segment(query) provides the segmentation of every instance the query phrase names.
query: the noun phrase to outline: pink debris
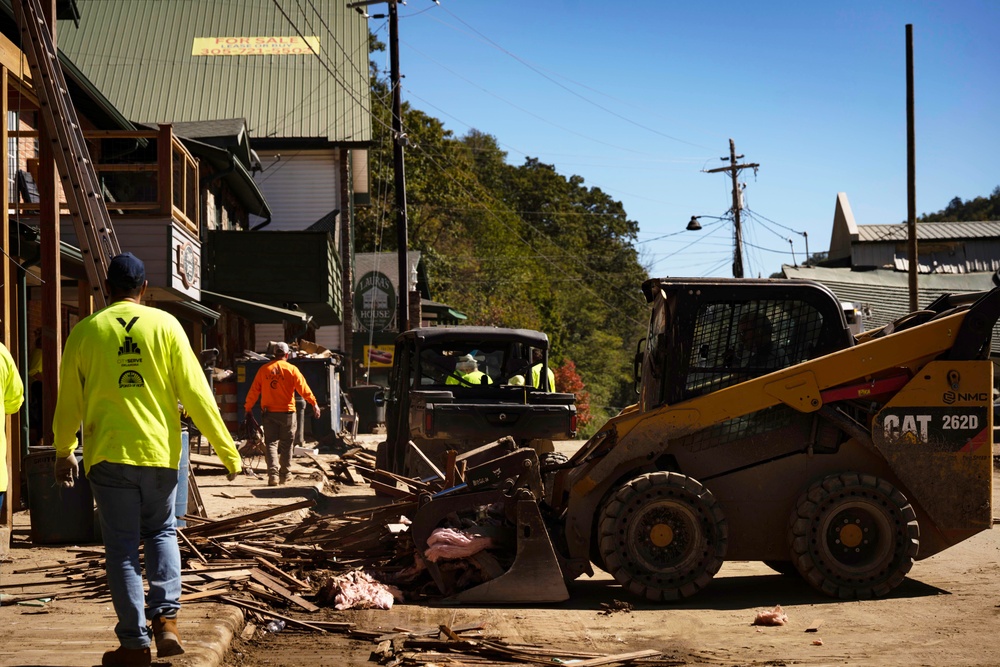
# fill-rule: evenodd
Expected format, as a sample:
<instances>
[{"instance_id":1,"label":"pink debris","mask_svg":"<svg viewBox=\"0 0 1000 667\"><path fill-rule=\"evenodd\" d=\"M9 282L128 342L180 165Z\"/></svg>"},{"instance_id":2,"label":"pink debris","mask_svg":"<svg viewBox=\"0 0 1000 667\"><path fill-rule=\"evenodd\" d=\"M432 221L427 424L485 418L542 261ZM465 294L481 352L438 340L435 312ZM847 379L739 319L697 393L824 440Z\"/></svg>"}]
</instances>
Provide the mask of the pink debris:
<instances>
[{"instance_id":1,"label":"pink debris","mask_svg":"<svg viewBox=\"0 0 1000 667\"><path fill-rule=\"evenodd\" d=\"M781 626L787 624L788 618L780 605L776 605L773 610L762 610L758 611L754 620L753 625L775 626Z\"/></svg>"},{"instance_id":2,"label":"pink debris","mask_svg":"<svg viewBox=\"0 0 1000 667\"><path fill-rule=\"evenodd\" d=\"M334 588L339 589L335 598L335 608L339 610L350 609L367 609L371 608L388 610L392 607L394 600L393 590L377 581L363 571L355 570L343 575L335 576L331 583Z\"/></svg>"},{"instance_id":3,"label":"pink debris","mask_svg":"<svg viewBox=\"0 0 1000 667\"><path fill-rule=\"evenodd\" d=\"M433 531L427 541L428 547L424 554L427 561L434 562L444 559L456 559L467 558L483 550L493 546L493 540L488 537L471 535L465 532L447 528L438 528Z\"/></svg>"},{"instance_id":4,"label":"pink debris","mask_svg":"<svg viewBox=\"0 0 1000 667\"><path fill-rule=\"evenodd\" d=\"M817 646L822 646L824 643L822 639L816 639L812 641L812 645Z\"/></svg>"}]
</instances>

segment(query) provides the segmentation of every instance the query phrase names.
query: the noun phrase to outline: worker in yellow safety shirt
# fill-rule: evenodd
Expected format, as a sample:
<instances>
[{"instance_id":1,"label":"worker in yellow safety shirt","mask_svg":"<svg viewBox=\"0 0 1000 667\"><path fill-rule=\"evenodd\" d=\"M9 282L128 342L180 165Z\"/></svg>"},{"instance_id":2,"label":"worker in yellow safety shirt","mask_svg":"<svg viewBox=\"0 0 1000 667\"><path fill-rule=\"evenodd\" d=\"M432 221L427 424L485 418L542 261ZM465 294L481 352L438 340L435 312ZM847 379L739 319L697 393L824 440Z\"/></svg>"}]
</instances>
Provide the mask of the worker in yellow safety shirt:
<instances>
[{"instance_id":1,"label":"worker in yellow safety shirt","mask_svg":"<svg viewBox=\"0 0 1000 667\"><path fill-rule=\"evenodd\" d=\"M231 482L242 469L242 461L222 417L198 359L179 320L164 311L140 304L147 287L143 262L129 252L114 256L108 266L106 284L111 304L77 323L67 339L61 365L59 390L53 422L56 481L65 488L73 487L79 471L76 455L78 429L82 432L83 465L97 507L104 544L107 581L118 622L114 629L121 646L102 655L102 666L142 667L151 664L151 634L160 659L184 653L177 622L181 590L181 563L175 524L175 503L182 446L180 403L226 467ZM139 545L143 547L148 593L144 592Z\"/></svg>"},{"instance_id":2,"label":"worker in yellow safety shirt","mask_svg":"<svg viewBox=\"0 0 1000 667\"><path fill-rule=\"evenodd\" d=\"M531 386L535 388L540 388L541 380L541 372L543 365L543 354L541 350L536 348L532 348L531 355L533 364L530 370L531 374ZM551 368L547 368L548 385L546 391L555 392L555 381L554 374ZM525 380L524 375L515 375L508 380L510 385L524 386Z\"/></svg>"},{"instance_id":3,"label":"worker in yellow safety shirt","mask_svg":"<svg viewBox=\"0 0 1000 667\"><path fill-rule=\"evenodd\" d=\"M466 354L459 358L456 364L454 372L447 377L446 382L447 385L477 386L484 384L492 384L492 380L488 374L478 370L478 362L472 354Z\"/></svg>"},{"instance_id":4,"label":"worker in yellow safety shirt","mask_svg":"<svg viewBox=\"0 0 1000 667\"><path fill-rule=\"evenodd\" d=\"M12 357L6 346L0 343L0 391L2 395L4 414L12 414L20 410L24 397L23 384ZM0 428L0 508L2 508L8 485L7 458L7 446L5 429Z\"/></svg>"}]
</instances>

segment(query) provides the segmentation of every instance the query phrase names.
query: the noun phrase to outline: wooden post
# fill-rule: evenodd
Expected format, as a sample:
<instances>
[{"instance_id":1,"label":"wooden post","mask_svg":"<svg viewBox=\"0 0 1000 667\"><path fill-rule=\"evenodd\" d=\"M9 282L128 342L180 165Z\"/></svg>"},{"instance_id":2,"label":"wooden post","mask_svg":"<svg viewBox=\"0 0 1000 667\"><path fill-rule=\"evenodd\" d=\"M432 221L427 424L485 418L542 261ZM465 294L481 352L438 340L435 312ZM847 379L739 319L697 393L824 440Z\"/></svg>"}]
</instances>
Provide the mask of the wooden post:
<instances>
[{"instance_id":1,"label":"wooden post","mask_svg":"<svg viewBox=\"0 0 1000 667\"><path fill-rule=\"evenodd\" d=\"M3 341L10 349L12 337L10 322L11 302L10 295L15 294L15 287L11 280L10 261L6 258L10 256L9 229L9 206L3 206L0 215L0 246L3 250L3 266L0 272L5 297L0 308ZM1 190L4 203L9 201L9 177L7 109L8 105L8 69L0 65L0 140L3 144L0 148L0 160L3 166ZM4 419L4 426L6 433L6 446L0 453L0 465L5 466L8 476L8 487L0 491L7 491L20 485L14 481L20 478L13 475L12 464L14 460L12 453L17 443L13 442L10 419ZM7 493L7 500L0 505L0 554L5 554L9 548L10 533L12 526L12 497Z\"/></svg>"},{"instance_id":2,"label":"wooden post","mask_svg":"<svg viewBox=\"0 0 1000 667\"><path fill-rule=\"evenodd\" d=\"M172 217L173 197L172 141L172 125L160 125L157 140L158 177L158 199L161 214Z\"/></svg>"}]
</instances>

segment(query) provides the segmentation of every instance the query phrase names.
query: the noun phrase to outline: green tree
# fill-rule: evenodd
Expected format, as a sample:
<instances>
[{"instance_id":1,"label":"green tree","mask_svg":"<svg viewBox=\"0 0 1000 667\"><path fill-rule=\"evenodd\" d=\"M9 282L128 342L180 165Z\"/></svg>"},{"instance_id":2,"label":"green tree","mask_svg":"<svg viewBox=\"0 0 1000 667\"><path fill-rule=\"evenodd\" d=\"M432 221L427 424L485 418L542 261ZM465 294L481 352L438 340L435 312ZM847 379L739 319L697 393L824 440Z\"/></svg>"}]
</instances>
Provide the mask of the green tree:
<instances>
[{"instance_id":1,"label":"green tree","mask_svg":"<svg viewBox=\"0 0 1000 667\"><path fill-rule=\"evenodd\" d=\"M404 103L402 109L405 138L405 165L409 247L422 253L432 299L449 303L469 316L468 324L538 329L549 335L554 367L571 358L597 409L619 408L633 402L631 362L635 341L644 333L647 310L639 288L647 276L634 245L639 224L629 219L622 205L597 188L588 187L582 175L562 176L555 167L530 157L518 166L510 164L496 137L476 129L456 138L441 121ZM388 87L372 64L373 144L369 152L371 206L357 209L356 247L359 252L392 252L396 250L391 99ZM597 418L591 428L598 428L604 419Z\"/></svg>"}]
</instances>

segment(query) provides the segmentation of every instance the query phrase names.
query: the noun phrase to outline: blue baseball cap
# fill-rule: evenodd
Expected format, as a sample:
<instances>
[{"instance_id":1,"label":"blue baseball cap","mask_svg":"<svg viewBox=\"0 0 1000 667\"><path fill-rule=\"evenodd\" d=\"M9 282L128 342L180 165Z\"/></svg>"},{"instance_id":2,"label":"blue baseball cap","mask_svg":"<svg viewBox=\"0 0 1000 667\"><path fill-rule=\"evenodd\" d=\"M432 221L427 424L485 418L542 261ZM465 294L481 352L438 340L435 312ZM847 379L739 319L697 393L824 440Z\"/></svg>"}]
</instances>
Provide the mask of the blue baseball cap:
<instances>
[{"instance_id":1,"label":"blue baseball cap","mask_svg":"<svg viewBox=\"0 0 1000 667\"><path fill-rule=\"evenodd\" d=\"M129 291L139 288L145 281L145 275L144 262L129 252L125 252L112 258L108 267L107 278L109 284L123 291Z\"/></svg>"}]
</instances>

